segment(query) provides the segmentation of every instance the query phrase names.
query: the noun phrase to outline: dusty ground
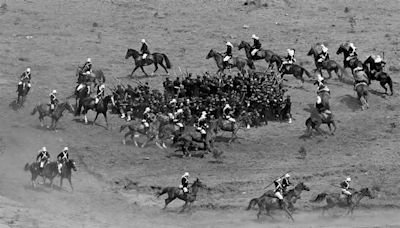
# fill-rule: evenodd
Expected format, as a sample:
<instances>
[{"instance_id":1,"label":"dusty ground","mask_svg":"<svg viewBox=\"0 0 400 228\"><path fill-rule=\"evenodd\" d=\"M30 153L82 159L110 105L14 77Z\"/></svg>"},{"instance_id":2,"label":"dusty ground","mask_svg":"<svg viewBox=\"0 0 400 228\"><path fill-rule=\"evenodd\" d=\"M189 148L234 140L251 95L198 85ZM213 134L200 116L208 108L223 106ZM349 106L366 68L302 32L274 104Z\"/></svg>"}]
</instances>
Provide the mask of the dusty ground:
<instances>
[{"instance_id":1,"label":"dusty ground","mask_svg":"<svg viewBox=\"0 0 400 228\"><path fill-rule=\"evenodd\" d=\"M399 37L399 1L269 1L267 6L243 6L241 1L174 0L144 1L113 0L62 1L28 1L12 0L0 9L2 28L0 32L1 73L0 127L0 227L63 227L188 227L259 227L267 225L275 227L393 227L400 226L398 214L400 184L399 171L399 77ZM271 123L267 126L239 133L240 138L232 145L225 144L222 136L217 146L224 151L221 164L211 157L182 159L171 149L160 151L152 144L142 150L130 144L123 146L118 128L123 122L116 116L110 117L111 129L106 131L102 118L96 126L86 126L67 113L61 120L58 133L41 128L36 116L29 115L35 104L45 101L51 89L58 89L60 98L70 95L75 84L74 71L87 57L91 57L95 66L103 69L109 82L115 84L117 78L125 83L130 81L126 76L132 69L132 61L123 59L128 47L138 49L140 39L147 38L151 50L166 53L173 63L172 75L180 74L179 68L196 73L216 70L215 63L204 58L211 47L222 52L226 39L236 43L249 39L252 33L260 35L263 46L282 54L289 47L296 48L297 58L308 70L313 69L310 58L305 55L312 44L320 40L327 43L333 59L341 62L342 58L334 54L340 42L351 40L358 46L360 58L364 59L368 54L385 52L389 73L395 82L395 96L387 97L380 94L382 90L375 81L371 89L370 110L362 112L351 85L340 82L335 78L328 81L332 94L331 106L338 122L337 135L325 138L320 136L309 139L302 138L304 131L304 122L315 99L315 87L307 81L301 89L292 76L287 76L290 94L293 98L294 124ZM275 219L265 218L260 221L255 220L256 211L243 211L250 199L262 194L264 186L276 176L291 169L294 182L304 181L311 188L297 204L298 210L294 215L296 223L291 223L280 213L275 214ZM65 146L71 147L71 156L78 161L79 171L74 173L73 182L76 191L72 193L67 183L51 192L47 185L34 190L30 187L29 174L22 170L25 163L33 161L37 150L46 145L53 157ZM321 191L338 191L329 184L336 184L346 175L351 175L356 188L381 185L382 189L373 200L365 200L361 209L352 217L341 216L345 211L337 210L324 218L319 215L318 205L313 205L308 201ZM186 215L177 213L182 202L173 202L167 211L162 212L163 200L154 198L151 187L178 185L180 174L188 170L192 177L199 177L210 189L200 191L194 210ZM28 66L32 67L33 87L25 107L17 112L8 106L14 100L17 77ZM165 75L147 78L137 71L136 77L158 88ZM302 146L308 151L304 159L297 152ZM261 70L266 64L258 61L257 65ZM235 50L234 55L244 55ZM149 73L154 67L146 67Z\"/></svg>"}]
</instances>

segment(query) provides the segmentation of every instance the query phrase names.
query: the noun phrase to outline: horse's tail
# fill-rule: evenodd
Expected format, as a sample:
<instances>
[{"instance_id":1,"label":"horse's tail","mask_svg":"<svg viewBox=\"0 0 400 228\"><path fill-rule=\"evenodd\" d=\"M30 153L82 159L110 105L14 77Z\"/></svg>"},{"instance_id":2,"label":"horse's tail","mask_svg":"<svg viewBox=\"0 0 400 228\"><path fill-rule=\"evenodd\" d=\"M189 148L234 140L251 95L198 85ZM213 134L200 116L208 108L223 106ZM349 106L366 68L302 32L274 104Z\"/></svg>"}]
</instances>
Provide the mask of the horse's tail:
<instances>
[{"instance_id":1,"label":"horse's tail","mask_svg":"<svg viewBox=\"0 0 400 228\"><path fill-rule=\"evenodd\" d=\"M166 65L167 69L170 69L171 68L171 64L169 60L169 59L166 54L162 54L164 58Z\"/></svg>"},{"instance_id":2,"label":"horse's tail","mask_svg":"<svg viewBox=\"0 0 400 228\"><path fill-rule=\"evenodd\" d=\"M29 171L30 167L29 163L26 163L24 167L24 171Z\"/></svg>"},{"instance_id":3,"label":"horse's tail","mask_svg":"<svg viewBox=\"0 0 400 228\"><path fill-rule=\"evenodd\" d=\"M155 193L155 196L158 198L162 195L166 193L167 193L167 188L163 188L160 192Z\"/></svg>"},{"instance_id":4,"label":"horse's tail","mask_svg":"<svg viewBox=\"0 0 400 228\"><path fill-rule=\"evenodd\" d=\"M311 200L310 201L310 202L315 203L321 202L322 201L326 198L328 194L326 193L322 193L318 194L316 198Z\"/></svg>"},{"instance_id":5,"label":"horse's tail","mask_svg":"<svg viewBox=\"0 0 400 228\"><path fill-rule=\"evenodd\" d=\"M391 93L392 95L393 93L393 83L391 78L388 74L387 77L387 82L389 86Z\"/></svg>"},{"instance_id":6,"label":"horse's tail","mask_svg":"<svg viewBox=\"0 0 400 228\"><path fill-rule=\"evenodd\" d=\"M251 209L257 204L258 204L259 200L259 198L254 198L252 199L251 199L247 208L246 209L246 210L250 210Z\"/></svg>"},{"instance_id":7,"label":"horse's tail","mask_svg":"<svg viewBox=\"0 0 400 228\"><path fill-rule=\"evenodd\" d=\"M38 106L35 106L31 113L31 115L34 115L38 110Z\"/></svg>"},{"instance_id":8,"label":"horse's tail","mask_svg":"<svg viewBox=\"0 0 400 228\"><path fill-rule=\"evenodd\" d=\"M302 69L304 73L305 71L305 74L309 77L307 78L312 78L313 77L310 72L305 69L304 67L300 66Z\"/></svg>"}]
</instances>

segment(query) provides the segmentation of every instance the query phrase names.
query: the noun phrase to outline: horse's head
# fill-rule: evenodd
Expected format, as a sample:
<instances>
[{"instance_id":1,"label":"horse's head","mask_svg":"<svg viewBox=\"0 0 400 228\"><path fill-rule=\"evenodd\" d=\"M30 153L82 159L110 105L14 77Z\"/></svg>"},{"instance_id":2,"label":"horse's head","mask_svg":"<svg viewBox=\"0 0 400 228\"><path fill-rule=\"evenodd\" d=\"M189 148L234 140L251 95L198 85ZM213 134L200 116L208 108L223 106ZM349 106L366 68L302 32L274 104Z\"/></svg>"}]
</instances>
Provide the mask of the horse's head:
<instances>
[{"instance_id":1,"label":"horse's head","mask_svg":"<svg viewBox=\"0 0 400 228\"><path fill-rule=\"evenodd\" d=\"M202 188L206 188L207 186L201 182L199 178L195 178L197 179L193 182L192 187Z\"/></svg>"},{"instance_id":2,"label":"horse's head","mask_svg":"<svg viewBox=\"0 0 400 228\"><path fill-rule=\"evenodd\" d=\"M307 54L307 56L315 56L316 54L314 48L315 47L311 47L311 48Z\"/></svg>"},{"instance_id":3,"label":"horse's head","mask_svg":"<svg viewBox=\"0 0 400 228\"><path fill-rule=\"evenodd\" d=\"M310 188L307 186L302 182L301 182L295 186L295 189L301 190L310 191Z\"/></svg>"},{"instance_id":4,"label":"horse's head","mask_svg":"<svg viewBox=\"0 0 400 228\"><path fill-rule=\"evenodd\" d=\"M209 59L215 57L216 53L212 48L207 55L206 58L207 59Z\"/></svg>"},{"instance_id":5,"label":"horse's head","mask_svg":"<svg viewBox=\"0 0 400 228\"><path fill-rule=\"evenodd\" d=\"M375 198L374 197L371 192L369 188L364 188L360 190L360 194L363 196L366 196L370 198L371 199Z\"/></svg>"},{"instance_id":6,"label":"horse's head","mask_svg":"<svg viewBox=\"0 0 400 228\"><path fill-rule=\"evenodd\" d=\"M67 166L75 171L78 171L78 168L76 166L76 162L72 159L71 159L67 162Z\"/></svg>"},{"instance_id":7,"label":"horse's head","mask_svg":"<svg viewBox=\"0 0 400 228\"><path fill-rule=\"evenodd\" d=\"M242 42L238 45L238 49L241 50L242 48L246 48L246 49L250 47L250 44L244 41L240 41Z\"/></svg>"},{"instance_id":8,"label":"horse's head","mask_svg":"<svg viewBox=\"0 0 400 228\"><path fill-rule=\"evenodd\" d=\"M281 57L275 54L271 56L271 58L270 62L273 63L275 62L279 68L282 64L282 62L283 62Z\"/></svg>"},{"instance_id":9,"label":"horse's head","mask_svg":"<svg viewBox=\"0 0 400 228\"><path fill-rule=\"evenodd\" d=\"M129 59L127 58L132 57L135 59L140 55L139 52L134 49L128 49L126 54L125 59Z\"/></svg>"},{"instance_id":10,"label":"horse's head","mask_svg":"<svg viewBox=\"0 0 400 228\"><path fill-rule=\"evenodd\" d=\"M336 53L338 55L342 53L345 55L349 54L348 53L348 49L345 47L347 46L346 43L342 43L339 47Z\"/></svg>"}]
</instances>

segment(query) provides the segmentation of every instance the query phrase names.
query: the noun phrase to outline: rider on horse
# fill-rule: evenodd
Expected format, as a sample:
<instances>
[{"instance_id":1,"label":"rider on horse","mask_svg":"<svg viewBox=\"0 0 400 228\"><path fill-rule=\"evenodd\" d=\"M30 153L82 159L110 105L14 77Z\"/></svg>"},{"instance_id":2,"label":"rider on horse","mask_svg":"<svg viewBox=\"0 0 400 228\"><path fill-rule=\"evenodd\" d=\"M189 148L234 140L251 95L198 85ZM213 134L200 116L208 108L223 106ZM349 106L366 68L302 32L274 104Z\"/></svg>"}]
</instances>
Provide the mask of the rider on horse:
<instances>
[{"instance_id":1,"label":"rider on horse","mask_svg":"<svg viewBox=\"0 0 400 228\"><path fill-rule=\"evenodd\" d=\"M183 110L184 109L180 108L174 113L173 118L173 123L177 125L178 126L180 131L183 131L184 127L182 119L183 117Z\"/></svg>"},{"instance_id":2,"label":"rider on horse","mask_svg":"<svg viewBox=\"0 0 400 228\"><path fill-rule=\"evenodd\" d=\"M375 75L380 72L382 72L384 67L386 64L386 62L382 60L382 58L378 55L373 59L374 61L374 66L375 66L372 70L371 68L371 72L370 72L373 78L376 78Z\"/></svg>"},{"instance_id":3,"label":"rider on horse","mask_svg":"<svg viewBox=\"0 0 400 228\"><path fill-rule=\"evenodd\" d=\"M346 59L346 60L348 63L353 59L357 57L356 49L357 49L354 45L354 44L350 42L349 45L349 50L348 48L349 55Z\"/></svg>"},{"instance_id":4,"label":"rider on horse","mask_svg":"<svg viewBox=\"0 0 400 228\"><path fill-rule=\"evenodd\" d=\"M354 89L356 88L357 84L361 83L365 83L368 84L368 77L366 73L365 72L362 67L357 67L353 70L354 72L354 78L355 80L354 85Z\"/></svg>"},{"instance_id":5,"label":"rider on horse","mask_svg":"<svg viewBox=\"0 0 400 228\"><path fill-rule=\"evenodd\" d=\"M18 91L21 87L22 87L24 82L28 83L27 84L27 93L28 93L31 87L31 82L30 84L31 76L31 69L29 68L27 68L22 74L20 77L20 83L19 81L18 86L17 93Z\"/></svg>"},{"instance_id":6,"label":"rider on horse","mask_svg":"<svg viewBox=\"0 0 400 228\"><path fill-rule=\"evenodd\" d=\"M287 49L287 51L288 55L284 58L284 60L281 65L279 69L277 70L280 72L281 72L284 66L290 64L292 64L297 61L296 60L294 56L295 54L295 49Z\"/></svg>"},{"instance_id":7,"label":"rider on horse","mask_svg":"<svg viewBox=\"0 0 400 228\"><path fill-rule=\"evenodd\" d=\"M87 60L83 66L82 69L82 74L88 76L86 75L90 75L92 72L92 67L91 58L87 58Z\"/></svg>"},{"instance_id":8,"label":"rider on horse","mask_svg":"<svg viewBox=\"0 0 400 228\"><path fill-rule=\"evenodd\" d=\"M186 196L186 194L190 191L188 190L189 186L189 178L190 176L188 172L185 172L183 176L181 178L181 185L178 187L183 190L183 195Z\"/></svg>"},{"instance_id":9,"label":"rider on horse","mask_svg":"<svg viewBox=\"0 0 400 228\"><path fill-rule=\"evenodd\" d=\"M55 90L53 90L52 93L49 94L50 100L49 107L50 105L50 114L52 114L55 109L58 102L58 99L56 97L57 91Z\"/></svg>"},{"instance_id":10,"label":"rider on horse","mask_svg":"<svg viewBox=\"0 0 400 228\"><path fill-rule=\"evenodd\" d=\"M95 104L98 104L101 98L102 100L104 97L105 89L105 85L103 82L102 84L98 86L97 93L95 100Z\"/></svg>"},{"instance_id":11,"label":"rider on horse","mask_svg":"<svg viewBox=\"0 0 400 228\"><path fill-rule=\"evenodd\" d=\"M145 39L142 39L141 41L142 45L140 51L141 49L142 57L143 60L147 58L147 57L150 53L148 46Z\"/></svg>"},{"instance_id":12,"label":"rider on horse","mask_svg":"<svg viewBox=\"0 0 400 228\"><path fill-rule=\"evenodd\" d=\"M38 156L37 154L36 161L40 164L39 166L41 172L42 170L46 164L47 164L49 159L50 159L50 155L46 148L47 147L42 147L42 149L38 151Z\"/></svg>"},{"instance_id":13,"label":"rider on horse","mask_svg":"<svg viewBox=\"0 0 400 228\"><path fill-rule=\"evenodd\" d=\"M232 125L232 129L233 129L236 122L236 120L235 119L231 117L231 115L233 111L233 110L229 104L230 103L226 103L222 111L223 111L223 113L225 117L231 124ZM226 101L225 98L221 101Z\"/></svg>"},{"instance_id":14,"label":"rider on horse","mask_svg":"<svg viewBox=\"0 0 400 228\"><path fill-rule=\"evenodd\" d=\"M68 147L64 147L63 151L58 154L57 159L58 172L61 174L61 170L63 165L64 164L69 160Z\"/></svg>"},{"instance_id":15,"label":"rider on horse","mask_svg":"<svg viewBox=\"0 0 400 228\"><path fill-rule=\"evenodd\" d=\"M149 123L150 119L150 115L152 112L150 108L151 107L146 107L143 113L143 115L142 124L146 133L147 133L148 129L149 131L150 125Z\"/></svg>"},{"instance_id":16,"label":"rider on horse","mask_svg":"<svg viewBox=\"0 0 400 228\"><path fill-rule=\"evenodd\" d=\"M259 50L260 50L262 45L261 44L259 40L259 36L258 38L254 33L251 38L253 39L253 44L252 48L253 50L251 52L251 56L254 57Z\"/></svg>"},{"instance_id":17,"label":"rider on horse","mask_svg":"<svg viewBox=\"0 0 400 228\"><path fill-rule=\"evenodd\" d=\"M233 45L229 42L226 43L227 48L226 52L224 54L225 56L223 60L224 66L225 67L229 66L228 65L228 61L232 58L232 51Z\"/></svg>"},{"instance_id":18,"label":"rider on horse","mask_svg":"<svg viewBox=\"0 0 400 228\"><path fill-rule=\"evenodd\" d=\"M322 105L322 100L320 96L317 96L316 108L322 119L323 120L327 119L332 113L331 112L328 108L329 107L325 107L323 103Z\"/></svg>"},{"instance_id":19,"label":"rider on horse","mask_svg":"<svg viewBox=\"0 0 400 228\"><path fill-rule=\"evenodd\" d=\"M290 178L290 174L288 173L286 173L282 179L281 186L282 184L283 195L286 195L287 191L287 187L291 185L292 185L292 184L289 179Z\"/></svg>"},{"instance_id":20,"label":"rider on horse","mask_svg":"<svg viewBox=\"0 0 400 228\"><path fill-rule=\"evenodd\" d=\"M351 178L347 177L344 181L340 183L341 191L343 195L347 196L347 202L349 205L351 201L351 197L352 193L349 191L353 189L351 188L350 187Z\"/></svg>"},{"instance_id":21,"label":"rider on horse","mask_svg":"<svg viewBox=\"0 0 400 228\"><path fill-rule=\"evenodd\" d=\"M317 64L317 68L318 67L320 68L322 64L323 61L324 63L324 61L329 59L329 57L328 48L323 44L321 44L321 51L322 49L321 53L318 54Z\"/></svg>"},{"instance_id":22,"label":"rider on horse","mask_svg":"<svg viewBox=\"0 0 400 228\"><path fill-rule=\"evenodd\" d=\"M283 205L283 192L282 179L280 178L277 179L273 181L275 182L273 182L275 187L274 194L275 197L279 200L278 202L280 207L284 206Z\"/></svg>"},{"instance_id":23,"label":"rider on horse","mask_svg":"<svg viewBox=\"0 0 400 228\"><path fill-rule=\"evenodd\" d=\"M202 113L199 119L198 120L198 125L197 129L201 134L202 139L204 140L206 139L207 131L208 127L209 127L206 122L207 120L207 113L206 111L202 111Z\"/></svg>"}]
</instances>

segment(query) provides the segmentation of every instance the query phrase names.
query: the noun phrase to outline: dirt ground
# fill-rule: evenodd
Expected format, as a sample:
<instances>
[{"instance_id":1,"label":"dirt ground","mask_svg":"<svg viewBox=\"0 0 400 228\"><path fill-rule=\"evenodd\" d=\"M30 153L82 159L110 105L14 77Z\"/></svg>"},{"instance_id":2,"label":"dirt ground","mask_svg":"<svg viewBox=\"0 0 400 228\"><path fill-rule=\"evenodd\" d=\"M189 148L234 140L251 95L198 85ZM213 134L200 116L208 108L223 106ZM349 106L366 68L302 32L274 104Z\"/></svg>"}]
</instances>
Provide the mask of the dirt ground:
<instances>
[{"instance_id":1,"label":"dirt ground","mask_svg":"<svg viewBox=\"0 0 400 228\"><path fill-rule=\"evenodd\" d=\"M212 0L85 0L35 0L4 0L0 10L0 65L0 85L2 98L0 104L0 227L234 227L400 227L398 214L400 186L399 170L400 152L399 92L400 48L399 43L400 5L397 0L379 1L357 0L353 1L283 0L261 1L261 5L243 5L244 1ZM358 48L360 58L364 59L371 54L383 54L388 64L386 69L394 81L395 96L381 95L382 89L377 82L373 82L369 99L370 109L362 112L351 83L351 76L346 76L346 82L339 82L336 76L327 81L332 93L331 106L339 125L335 136L304 138L304 123L315 101L315 87L309 78L302 88L290 74L285 82L293 101L292 112L294 119L293 124L272 122L265 126L239 132L239 139L230 145L225 142L229 134L219 136L217 145L224 153L218 162L210 154L203 158L181 158L174 149L160 150L151 142L145 149L135 148L132 142L123 146L119 126L124 122L117 116L109 117L110 127L107 131L102 117L94 126L84 124L69 114L63 115L56 133L40 126L37 116L29 115L36 104L47 101L49 92L57 88L59 98L69 97L75 86L75 68L91 56L95 68L105 70L108 86L121 82L135 85L135 81L127 77L133 68L133 60L124 59L127 48L139 49L142 37L148 41L151 51L166 53L172 62L171 79L183 71L197 73L217 71L214 61L204 59L210 48L223 52L227 39L236 45L242 40L249 41L252 33L259 35L264 47L283 55L288 47L296 48L297 61L310 71L314 68L311 58L305 55L313 43L323 41L328 45L332 59L342 63L342 57L334 54L340 43L351 39ZM303 194L297 205L293 223L278 211L273 219L266 217L256 220L256 210L244 211L249 200L262 194L264 187L275 177L290 170L295 183L302 181L312 190ZM22 171L25 163L33 161L37 151L46 145L53 159L64 146L70 147L70 156L77 161L79 170L73 176L74 192L65 181L62 190L58 187L51 191L47 184L32 190L29 173ZM353 216L344 216L344 210L335 210L321 217L320 205L308 202L320 192L338 192L336 185L349 174L352 178L354 188L381 186L381 192L374 192L375 199L364 199ZM200 192L191 212L178 214L182 202L172 202L166 211L161 211L164 201L153 196L156 188L163 186L178 186L181 174L187 170L193 179L199 177L209 188ZM19 74L27 67L32 67L33 83L25 107L19 110L11 109ZM160 70L156 76L145 78L141 72L135 72L135 78L159 88L166 75ZM257 69L265 69L265 62L256 62ZM234 48L234 55L244 56L243 52ZM301 146L306 150L305 156L299 153ZM150 73L154 68L150 66L145 68ZM92 112L88 119L95 118Z\"/></svg>"}]
</instances>

